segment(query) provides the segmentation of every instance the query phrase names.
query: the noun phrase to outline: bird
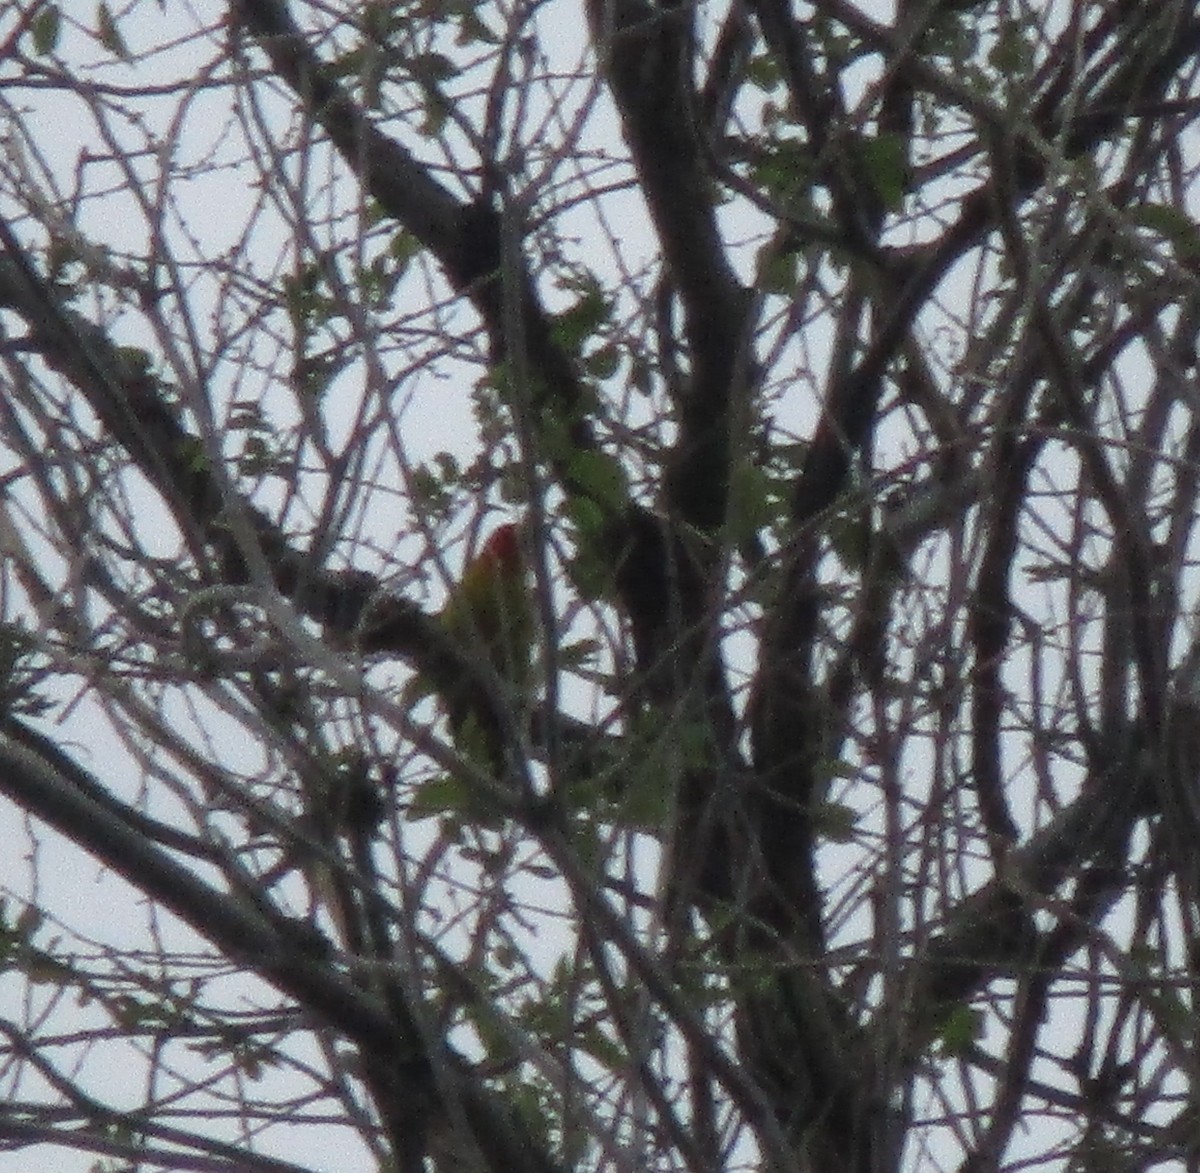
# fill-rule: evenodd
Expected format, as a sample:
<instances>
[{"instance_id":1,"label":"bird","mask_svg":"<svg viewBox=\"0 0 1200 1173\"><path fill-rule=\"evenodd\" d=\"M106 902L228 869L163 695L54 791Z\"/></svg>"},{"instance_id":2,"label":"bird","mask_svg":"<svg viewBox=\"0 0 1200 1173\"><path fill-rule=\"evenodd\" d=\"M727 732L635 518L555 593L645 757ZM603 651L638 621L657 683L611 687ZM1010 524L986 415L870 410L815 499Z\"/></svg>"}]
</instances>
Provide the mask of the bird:
<instances>
[{"instance_id":1,"label":"bird","mask_svg":"<svg viewBox=\"0 0 1200 1173\"><path fill-rule=\"evenodd\" d=\"M481 683L502 687L504 699L517 706L527 699L533 680L533 655L536 627L535 600L529 584L529 568L521 525L508 521L494 530L451 589L439 616L442 627L466 659L474 663L485 663L493 679L485 682L478 679L442 691L451 730L460 751L476 759L482 746L489 765L495 765L496 715L480 711Z\"/></svg>"}]
</instances>

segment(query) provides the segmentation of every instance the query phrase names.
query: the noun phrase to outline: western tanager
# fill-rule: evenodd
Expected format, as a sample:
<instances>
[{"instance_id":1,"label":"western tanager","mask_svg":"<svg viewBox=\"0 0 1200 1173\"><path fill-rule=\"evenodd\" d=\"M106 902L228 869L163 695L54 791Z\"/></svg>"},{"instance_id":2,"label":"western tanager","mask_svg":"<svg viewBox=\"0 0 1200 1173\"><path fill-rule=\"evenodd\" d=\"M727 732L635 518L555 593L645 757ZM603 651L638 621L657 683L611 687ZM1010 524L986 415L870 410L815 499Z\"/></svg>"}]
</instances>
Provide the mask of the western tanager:
<instances>
[{"instance_id":1,"label":"western tanager","mask_svg":"<svg viewBox=\"0 0 1200 1173\"><path fill-rule=\"evenodd\" d=\"M506 523L496 529L464 570L461 579L451 591L441 613L441 622L463 653L473 659L486 661L499 680L518 700L531 683L535 620L534 601L528 580L528 569L518 524ZM457 740L475 717L480 725L492 724L475 712L466 698L473 692L467 689L447 698L451 725Z\"/></svg>"}]
</instances>

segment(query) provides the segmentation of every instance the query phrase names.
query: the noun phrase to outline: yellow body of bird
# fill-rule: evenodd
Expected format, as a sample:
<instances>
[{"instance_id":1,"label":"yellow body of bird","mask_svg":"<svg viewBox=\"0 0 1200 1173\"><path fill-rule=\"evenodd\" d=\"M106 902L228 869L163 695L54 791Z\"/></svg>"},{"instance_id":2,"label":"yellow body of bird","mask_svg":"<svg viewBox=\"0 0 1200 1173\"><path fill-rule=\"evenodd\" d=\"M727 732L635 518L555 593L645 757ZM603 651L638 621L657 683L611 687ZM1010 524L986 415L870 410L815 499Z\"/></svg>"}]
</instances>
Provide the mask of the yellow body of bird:
<instances>
[{"instance_id":1,"label":"yellow body of bird","mask_svg":"<svg viewBox=\"0 0 1200 1173\"><path fill-rule=\"evenodd\" d=\"M471 659L484 660L509 694L507 699L520 703L532 682L533 650L536 624L534 602L518 525L508 522L495 530L476 556L467 565L458 584L453 588L441 613L442 624L463 653ZM479 734L470 727L492 723L479 715L469 698L474 690L466 689L446 697L450 723L460 750L479 756L461 741L478 742Z\"/></svg>"}]
</instances>

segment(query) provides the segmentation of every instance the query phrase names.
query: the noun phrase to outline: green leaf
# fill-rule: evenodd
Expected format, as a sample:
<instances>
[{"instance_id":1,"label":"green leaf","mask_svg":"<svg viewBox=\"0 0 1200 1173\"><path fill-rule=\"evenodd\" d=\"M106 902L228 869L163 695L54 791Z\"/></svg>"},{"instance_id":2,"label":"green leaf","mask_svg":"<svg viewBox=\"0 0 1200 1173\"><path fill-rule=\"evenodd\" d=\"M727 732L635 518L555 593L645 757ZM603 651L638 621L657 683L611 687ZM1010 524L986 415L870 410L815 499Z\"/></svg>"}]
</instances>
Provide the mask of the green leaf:
<instances>
[{"instance_id":1,"label":"green leaf","mask_svg":"<svg viewBox=\"0 0 1200 1173\"><path fill-rule=\"evenodd\" d=\"M886 209L894 211L901 206L908 188L910 177L907 155L907 145L904 136L893 134L880 134L859 140L857 151L864 173L871 183Z\"/></svg>"},{"instance_id":2,"label":"green leaf","mask_svg":"<svg viewBox=\"0 0 1200 1173\"><path fill-rule=\"evenodd\" d=\"M148 352L138 347L118 346L113 349L114 364L115 368L114 372L119 379L130 380L142 379L150 374L152 367L152 358Z\"/></svg>"},{"instance_id":3,"label":"green leaf","mask_svg":"<svg viewBox=\"0 0 1200 1173\"><path fill-rule=\"evenodd\" d=\"M794 141L784 141L773 144L756 162L751 170L753 180L789 212L798 213L811 210L810 196L815 174L811 150L806 144Z\"/></svg>"},{"instance_id":4,"label":"green leaf","mask_svg":"<svg viewBox=\"0 0 1200 1173\"><path fill-rule=\"evenodd\" d=\"M33 19L30 26L35 52L39 55L45 55L54 51L57 47L61 30L61 12L57 4L49 4L42 7Z\"/></svg>"},{"instance_id":5,"label":"green leaf","mask_svg":"<svg viewBox=\"0 0 1200 1173\"><path fill-rule=\"evenodd\" d=\"M461 779L453 775L445 774L428 779L417 788L408 806L407 816L414 821L449 815L459 817L467 811L471 802L471 795Z\"/></svg>"},{"instance_id":6,"label":"green leaf","mask_svg":"<svg viewBox=\"0 0 1200 1173\"><path fill-rule=\"evenodd\" d=\"M581 1049L607 1069L614 1072L622 1072L626 1070L630 1061L628 1052L602 1030L594 1026L577 1035Z\"/></svg>"},{"instance_id":7,"label":"green leaf","mask_svg":"<svg viewBox=\"0 0 1200 1173\"><path fill-rule=\"evenodd\" d=\"M97 7L97 34L103 46L116 56L126 61L132 60L132 56L107 3L101 2Z\"/></svg>"},{"instance_id":8,"label":"green leaf","mask_svg":"<svg viewBox=\"0 0 1200 1173\"><path fill-rule=\"evenodd\" d=\"M659 831L669 825L668 821L675 804L673 791L667 780L665 772L660 767L628 777L629 783L614 806L615 818L623 826L643 829L649 832ZM607 789L612 789L609 782Z\"/></svg>"},{"instance_id":9,"label":"green leaf","mask_svg":"<svg viewBox=\"0 0 1200 1173\"><path fill-rule=\"evenodd\" d=\"M750 83L764 90L771 90L782 82L782 72L778 62L773 54L765 53L759 53L751 58L746 68L746 77Z\"/></svg>"},{"instance_id":10,"label":"green leaf","mask_svg":"<svg viewBox=\"0 0 1200 1173\"><path fill-rule=\"evenodd\" d=\"M457 46L461 47L479 43L490 45L500 45L504 39L489 27L481 18L476 9L472 8L456 16L459 28L455 41Z\"/></svg>"},{"instance_id":11,"label":"green leaf","mask_svg":"<svg viewBox=\"0 0 1200 1173\"><path fill-rule=\"evenodd\" d=\"M208 456L202 441L195 437L187 436L180 439L178 446L178 454L188 471L196 473L210 471L210 465Z\"/></svg>"},{"instance_id":12,"label":"green leaf","mask_svg":"<svg viewBox=\"0 0 1200 1173\"><path fill-rule=\"evenodd\" d=\"M854 840L859 814L854 808L846 804L830 801L818 803L813 812L813 824L815 832L819 837L835 843L848 843Z\"/></svg>"},{"instance_id":13,"label":"green leaf","mask_svg":"<svg viewBox=\"0 0 1200 1173\"><path fill-rule=\"evenodd\" d=\"M44 921L44 912L37 906L33 904L27 904L18 916L14 926L16 932L23 940L30 941Z\"/></svg>"},{"instance_id":14,"label":"green leaf","mask_svg":"<svg viewBox=\"0 0 1200 1173\"><path fill-rule=\"evenodd\" d=\"M384 307L389 303L401 273L387 256L376 256L361 270L359 276L359 286L364 296L364 300L372 307Z\"/></svg>"},{"instance_id":15,"label":"green leaf","mask_svg":"<svg viewBox=\"0 0 1200 1173\"><path fill-rule=\"evenodd\" d=\"M773 479L763 470L753 465L743 464L736 469L732 484L730 519L732 540L738 542L754 535L779 518L784 503L775 489Z\"/></svg>"},{"instance_id":16,"label":"green leaf","mask_svg":"<svg viewBox=\"0 0 1200 1173\"><path fill-rule=\"evenodd\" d=\"M367 69L366 63L368 56L367 51L360 47L355 47L344 53L333 55L329 60L327 66L330 76L343 80L347 78L358 78L366 88L367 83L363 80L363 76ZM369 56L377 58L378 54L373 50Z\"/></svg>"},{"instance_id":17,"label":"green leaf","mask_svg":"<svg viewBox=\"0 0 1200 1173\"><path fill-rule=\"evenodd\" d=\"M938 1037L940 1048L944 1054L952 1056L963 1055L982 1035L984 1028L984 1017L981 1012L965 1005L956 1008L947 1015Z\"/></svg>"},{"instance_id":18,"label":"green leaf","mask_svg":"<svg viewBox=\"0 0 1200 1173\"><path fill-rule=\"evenodd\" d=\"M437 472L425 465L417 466L410 472L408 480L408 493L413 509L423 515L439 518L447 517L454 499L451 490L462 478L457 467L447 467L453 464L453 457L446 453L441 453L445 461L435 458L435 463L439 465Z\"/></svg>"},{"instance_id":19,"label":"green leaf","mask_svg":"<svg viewBox=\"0 0 1200 1173\"><path fill-rule=\"evenodd\" d=\"M35 641L20 623L0 623L0 712L39 715L51 707L51 703L37 693L37 687L40 676L38 668L39 653Z\"/></svg>"},{"instance_id":20,"label":"green leaf","mask_svg":"<svg viewBox=\"0 0 1200 1173\"><path fill-rule=\"evenodd\" d=\"M831 548L846 567L854 571L863 570L870 552L873 534L869 518L860 510L842 514L833 519L829 527L829 536Z\"/></svg>"},{"instance_id":21,"label":"green leaf","mask_svg":"<svg viewBox=\"0 0 1200 1173\"><path fill-rule=\"evenodd\" d=\"M603 452L583 451L574 454L567 462L567 477L578 492L594 501L606 512L614 512L623 508L628 498L628 486L623 469L617 460Z\"/></svg>"},{"instance_id":22,"label":"green leaf","mask_svg":"<svg viewBox=\"0 0 1200 1173\"><path fill-rule=\"evenodd\" d=\"M1152 231L1166 240L1172 247L1179 261L1194 261L1200 254L1200 231L1189 215L1178 208L1161 204L1147 204L1130 210L1129 215L1133 222Z\"/></svg>"},{"instance_id":23,"label":"green leaf","mask_svg":"<svg viewBox=\"0 0 1200 1173\"><path fill-rule=\"evenodd\" d=\"M568 561L566 569L568 578L576 592L583 601L592 602L602 599L608 594L612 585L612 569L601 559L588 554L580 554Z\"/></svg>"},{"instance_id":24,"label":"green leaf","mask_svg":"<svg viewBox=\"0 0 1200 1173\"><path fill-rule=\"evenodd\" d=\"M459 70L452 60L440 53L432 52L417 55L410 59L407 64L413 76L420 82L427 85L432 85L450 80L458 75Z\"/></svg>"},{"instance_id":25,"label":"green leaf","mask_svg":"<svg viewBox=\"0 0 1200 1173\"><path fill-rule=\"evenodd\" d=\"M607 301L597 282L591 282L579 301L556 317L553 328L553 339L561 346L572 353L578 353L584 341L595 333L608 318L609 308Z\"/></svg>"},{"instance_id":26,"label":"green leaf","mask_svg":"<svg viewBox=\"0 0 1200 1173\"><path fill-rule=\"evenodd\" d=\"M769 242L758 254L756 285L765 292L788 296L793 294L798 284L798 262L796 253L790 249L779 249Z\"/></svg>"},{"instance_id":27,"label":"green leaf","mask_svg":"<svg viewBox=\"0 0 1200 1173\"><path fill-rule=\"evenodd\" d=\"M396 263L395 269L397 280L402 276L411 262L421 251L422 247L420 241L413 235L405 231L399 231L394 233L388 245L388 253Z\"/></svg>"},{"instance_id":28,"label":"green leaf","mask_svg":"<svg viewBox=\"0 0 1200 1173\"><path fill-rule=\"evenodd\" d=\"M1035 56L1034 44L1029 30L1018 22L1009 21L1002 26L1000 32L987 56L987 62L995 71L1012 81L1028 76L1033 67Z\"/></svg>"},{"instance_id":29,"label":"green leaf","mask_svg":"<svg viewBox=\"0 0 1200 1173\"><path fill-rule=\"evenodd\" d=\"M619 349L615 345L606 344L585 358L584 365L588 374L597 379L602 380L610 378L616 374L620 366L621 356Z\"/></svg>"},{"instance_id":30,"label":"green leaf","mask_svg":"<svg viewBox=\"0 0 1200 1173\"><path fill-rule=\"evenodd\" d=\"M307 327L329 320L330 300L320 291L324 276L318 264L311 263L303 266L298 273L283 279L283 302L296 330L303 333Z\"/></svg>"},{"instance_id":31,"label":"green leaf","mask_svg":"<svg viewBox=\"0 0 1200 1173\"><path fill-rule=\"evenodd\" d=\"M69 966L63 962L40 950L31 950L22 957L19 967L32 984L46 983L61 987L70 983L74 976Z\"/></svg>"}]
</instances>

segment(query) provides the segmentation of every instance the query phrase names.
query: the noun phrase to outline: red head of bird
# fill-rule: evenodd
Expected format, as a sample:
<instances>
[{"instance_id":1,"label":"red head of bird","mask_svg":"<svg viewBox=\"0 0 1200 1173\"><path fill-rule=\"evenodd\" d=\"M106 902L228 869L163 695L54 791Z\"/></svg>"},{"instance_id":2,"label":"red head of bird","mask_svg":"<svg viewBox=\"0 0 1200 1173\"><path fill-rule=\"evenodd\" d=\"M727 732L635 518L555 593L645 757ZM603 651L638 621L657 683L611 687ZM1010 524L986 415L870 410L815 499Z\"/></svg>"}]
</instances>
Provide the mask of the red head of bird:
<instances>
[{"instance_id":1,"label":"red head of bird","mask_svg":"<svg viewBox=\"0 0 1200 1173\"><path fill-rule=\"evenodd\" d=\"M521 547L519 526L514 523L505 523L496 529L490 536L477 556L477 561L497 566L507 573L519 573L523 566L523 555Z\"/></svg>"}]
</instances>

